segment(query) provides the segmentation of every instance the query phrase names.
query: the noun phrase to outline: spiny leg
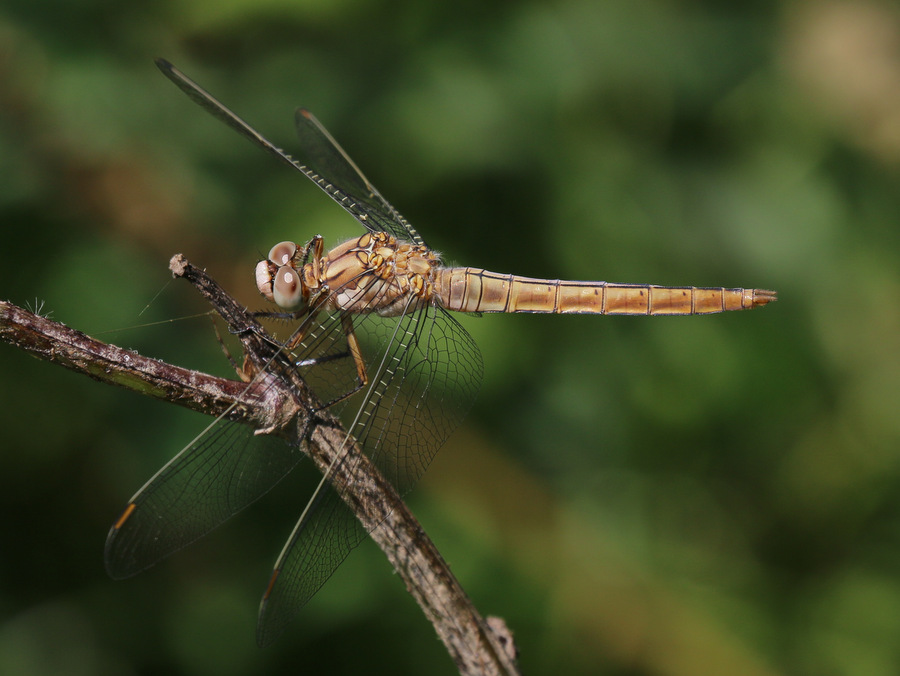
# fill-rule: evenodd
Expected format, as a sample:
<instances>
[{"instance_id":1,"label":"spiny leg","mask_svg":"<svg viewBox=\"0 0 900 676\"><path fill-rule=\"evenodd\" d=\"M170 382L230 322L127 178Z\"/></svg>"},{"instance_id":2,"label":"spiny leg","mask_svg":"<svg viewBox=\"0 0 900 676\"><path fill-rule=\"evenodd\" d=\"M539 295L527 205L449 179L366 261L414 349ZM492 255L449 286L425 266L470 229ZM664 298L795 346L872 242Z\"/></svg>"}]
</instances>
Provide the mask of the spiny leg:
<instances>
[{"instance_id":1,"label":"spiny leg","mask_svg":"<svg viewBox=\"0 0 900 676\"><path fill-rule=\"evenodd\" d=\"M358 385L355 391L367 385L369 381L366 369L366 365L359 342L353 327L352 319L349 314L344 314L341 319L343 328L347 337L348 347L357 369Z\"/></svg>"},{"instance_id":2,"label":"spiny leg","mask_svg":"<svg viewBox=\"0 0 900 676\"><path fill-rule=\"evenodd\" d=\"M341 316L341 324L347 340L348 351L320 358L307 360L299 365L304 366L310 366L335 359L351 357L355 365L357 376L357 383L352 389L324 404L322 408L328 408L351 397L365 387L369 382L364 355L358 339L353 327L353 317L347 312Z\"/></svg>"},{"instance_id":3,"label":"spiny leg","mask_svg":"<svg viewBox=\"0 0 900 676\"><path fill-rule=\"evenodd\" d=\"M243 365L239 366L227 346L224 342L218 327L214 320L211 319L217 340L225 356L241 380L248 383L251 381L256 374L256 370L245 356Z\"/></svg>"}]
</instances>

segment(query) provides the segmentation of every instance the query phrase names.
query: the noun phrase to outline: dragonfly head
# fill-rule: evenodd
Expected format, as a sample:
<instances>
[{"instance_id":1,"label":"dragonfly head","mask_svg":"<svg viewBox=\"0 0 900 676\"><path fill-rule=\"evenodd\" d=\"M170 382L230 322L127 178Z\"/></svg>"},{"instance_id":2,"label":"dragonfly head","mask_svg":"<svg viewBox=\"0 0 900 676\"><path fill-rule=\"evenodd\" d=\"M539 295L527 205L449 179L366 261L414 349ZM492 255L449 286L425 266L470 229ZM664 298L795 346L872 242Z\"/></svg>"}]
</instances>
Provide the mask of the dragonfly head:
<instances>
[{"instance_id":1,"label":"dragonfly head","mask_svg":"<svg viewBox=\"0 0 900 676\"><path fill-rule=\"evenodd\" d=\"M295 243L285 241L277 244L270 250L267 259L260 261L256 267L255 276L258 290L268 300L275 303L283 309L292 311L303 310L307 306L309 298L309 289L303 281L299 267L301 267L306 256L305 247L298 247Z\"/></svg>"}]
</instances>

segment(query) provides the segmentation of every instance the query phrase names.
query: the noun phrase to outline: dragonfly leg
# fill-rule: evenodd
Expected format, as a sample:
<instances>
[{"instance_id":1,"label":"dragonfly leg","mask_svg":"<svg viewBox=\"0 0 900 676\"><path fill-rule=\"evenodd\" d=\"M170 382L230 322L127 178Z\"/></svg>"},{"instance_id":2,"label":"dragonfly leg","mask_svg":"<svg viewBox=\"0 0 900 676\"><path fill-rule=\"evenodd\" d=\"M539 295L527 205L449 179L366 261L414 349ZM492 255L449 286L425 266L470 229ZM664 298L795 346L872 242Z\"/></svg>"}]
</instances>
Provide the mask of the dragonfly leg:
<instances>
[{"instance_id":1,"label":"dragonfly leg","mask_svg":"<svg viewBox=\"0 0 900 676\"><path fill-rule=\"evenodd\" d=\"M289 312L267 311L254 311L249 314L256 319L271 319L294 320L298 319L308 312L304 310L301 311Z\"/></svg>"},{"instance_id":2,"label":"dragonfly leg","mask_svg":"<svg viewBox=\"0 0 900 676\"><path fill-rule=\"evenodd\" d=\"M301 269L308 263L312 263L314 267L313 272L313 279L319 279L320 263L324 253L324 237L320 234L314 236L307 244L304 250L304 254L297 269Z\"/></svg>"},{"instance_id":3,"label":"dragonfly leg","mask_svg":"<svg viewBox=\"0 0 900 676\"><path fill-rule=\"evenodd\" d=\"M351 315L344 315L341 319L343 329L347 339L347 351L308 360L298 363L298 366L310 366L338 359L352 358L357 372L357 383L352 389L323 404L322 409L326 409L351 397L365 387L369 382L365 361L359 341L353 328L353 321Z\"/></svg>"},{"instance_id":4,"label":"dragonfly leg","mask_svg":"<svg viewBox=\"0 0 900 676\"><path fill-rule=\"evenodd\" d=\"M339 401L353 394L368 383L368 378L365 366L365 362L359 342L353 329L352 319L348 314L341 318L342 327L347 337L348 350L336 353L296 361L295 364L300 367L310 367L341 359L352 357L357 370L357 386L348 394L334 401ZM301 328L284 347L289 350L293 349L306 338L308 331ZM311 314L311 319L315 319L316 311Z\"/></svg>"},{"instance_id":5,"label":"dragonfly leg","mask_svg":"<svg viewBox=\"0 0 900 676\"><path fill-rule=\"evenodd\" d=\"M348 315L343 315L342 320L343 328L347 337L348 347L357 369L358 385L358 389L360 389L369 383L365 362L359 342L353 327L352 318Z\"/></svg>"},{"instance_id":6,"label":"dragonfly leg","mask_svg":"<svg viewBox=\"0 0 900 676\"><path fill-rule=\"evenodd\" d=\"M243 365L239 366L224 342L218 327L213 320L213 326L216 338L225 356L237 374L243 382L250 382L255 375L255 371L245 357Z\"/></svg>"},{"instance_id":7,"label":"dragonfly leg","mask_svg":"<svg viewBox=\"0 0 900 676\"><path fill-rule=\"evenodd\" d=\"M259 371L255 364L245 355L242 364L238 365L227 346L224 342L220 331L214 320L213 326L217 341L225 356L240 379L245 383L249 383L255 378ZM265 334L259 334L263 339L267 340L277 347L281 347Z\"/></svg>"}]
</instances>

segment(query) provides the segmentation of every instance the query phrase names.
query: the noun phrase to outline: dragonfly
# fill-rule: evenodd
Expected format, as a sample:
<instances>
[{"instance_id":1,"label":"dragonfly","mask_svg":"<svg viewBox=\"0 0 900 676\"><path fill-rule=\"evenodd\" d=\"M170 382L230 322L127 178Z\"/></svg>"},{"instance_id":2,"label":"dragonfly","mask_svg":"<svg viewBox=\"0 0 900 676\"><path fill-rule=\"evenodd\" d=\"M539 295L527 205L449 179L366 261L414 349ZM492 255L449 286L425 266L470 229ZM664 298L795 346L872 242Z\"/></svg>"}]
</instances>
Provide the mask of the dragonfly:
<instances>
[{"instance_id":1,"label":"dragonfly","mask_svg":"<svg viewBox=\"0 0 900 676\"><path fill-rule=\"evenodd\" d=\"M356 219L365 232L327 250L320 235L301 245L287 240L276 244L255 268L255 280L261 295L299 323L281 347L322 402L338 411L356 442L401 495L412 489L450 433L459 425L479 390L484 365L476 342L450 312L630 315L695 315L759 307L775 300L776 292L762 289L687 287L537 279L467 267L447 267L417 232L376 189L313 114L301 107L294 116L301 150L298 160L273 144L169 62L157 58L157 67L198 105L285 164L303 174ZM112 578L130 577L196 540L262 496L293 469L304 455L303 449L221 416L163 467L131 499L110 530L105 547L105 565ZM260 646L272 642L366 535L326 472L280 553L260 604L257 637Z\"/></svg>"}]
</instances>

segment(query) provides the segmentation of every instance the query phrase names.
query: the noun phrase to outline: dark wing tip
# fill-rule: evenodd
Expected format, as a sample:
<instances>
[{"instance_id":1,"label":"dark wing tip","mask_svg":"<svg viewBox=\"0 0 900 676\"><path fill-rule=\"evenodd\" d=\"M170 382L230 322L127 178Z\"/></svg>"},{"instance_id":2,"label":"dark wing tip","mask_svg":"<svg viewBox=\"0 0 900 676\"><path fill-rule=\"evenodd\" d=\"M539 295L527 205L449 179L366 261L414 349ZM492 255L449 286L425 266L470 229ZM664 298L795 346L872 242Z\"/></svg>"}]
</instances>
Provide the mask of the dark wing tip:
<instances>
[{"instance_id":1,"label":"dark wing tip","mask_svg":"<svg viewBox=\"0 0 900 676\"><path fill-rule=\"evenodd\" d=\"M172 63L160 57L155 57L154 62L159 69L165 73L167 72L171 72L175 69Z\"/></svg>"}]
</instances>

